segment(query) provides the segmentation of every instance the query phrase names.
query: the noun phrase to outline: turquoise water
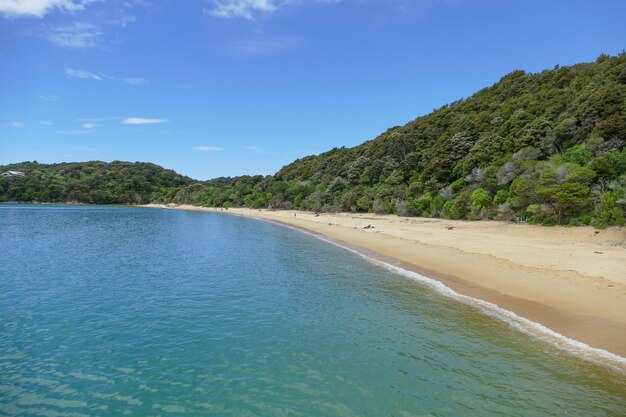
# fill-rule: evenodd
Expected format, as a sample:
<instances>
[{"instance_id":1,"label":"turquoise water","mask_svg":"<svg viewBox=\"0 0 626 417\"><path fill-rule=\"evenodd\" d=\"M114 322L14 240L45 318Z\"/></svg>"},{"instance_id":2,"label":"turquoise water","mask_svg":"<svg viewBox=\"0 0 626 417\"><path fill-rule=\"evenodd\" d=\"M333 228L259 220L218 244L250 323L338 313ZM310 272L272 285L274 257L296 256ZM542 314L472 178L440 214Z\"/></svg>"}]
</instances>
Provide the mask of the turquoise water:
<instances>
[{"instance_id":1,"label":"turquoise water","mask_svg":"<svg viewBox=\"0 0 626 417\"><path fill-rule=\"evenodd\" d=\"M352 253L295 230L260 221L219 214L115 207L68 207L0 206L0 415L39 416L401 416L626 416L626 380L623 375L573 357L483 314L472 307L447 299L411 280L370 263Z\"/></svg>"}]
</instances>

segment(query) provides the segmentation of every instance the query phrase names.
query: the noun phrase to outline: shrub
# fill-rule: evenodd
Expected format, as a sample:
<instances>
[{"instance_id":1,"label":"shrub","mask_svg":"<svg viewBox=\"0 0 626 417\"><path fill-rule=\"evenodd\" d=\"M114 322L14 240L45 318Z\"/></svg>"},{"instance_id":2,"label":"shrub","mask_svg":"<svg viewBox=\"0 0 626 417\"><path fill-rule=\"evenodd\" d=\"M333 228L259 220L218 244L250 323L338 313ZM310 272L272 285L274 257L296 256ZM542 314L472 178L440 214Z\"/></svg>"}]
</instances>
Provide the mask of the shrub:
<instances>
[{"instance_id":1,"label":"shrub","mask_svg":"<svg viewBox=\"0 0 626 417\"><path fill-rule=\"evenodd\" d=\"M488 191L482 188L478 188L472 192L471 199L473 208L478 211L482 210L482 209L487 207L491 202L491 197Z\"/></svg>"}]
</instances>

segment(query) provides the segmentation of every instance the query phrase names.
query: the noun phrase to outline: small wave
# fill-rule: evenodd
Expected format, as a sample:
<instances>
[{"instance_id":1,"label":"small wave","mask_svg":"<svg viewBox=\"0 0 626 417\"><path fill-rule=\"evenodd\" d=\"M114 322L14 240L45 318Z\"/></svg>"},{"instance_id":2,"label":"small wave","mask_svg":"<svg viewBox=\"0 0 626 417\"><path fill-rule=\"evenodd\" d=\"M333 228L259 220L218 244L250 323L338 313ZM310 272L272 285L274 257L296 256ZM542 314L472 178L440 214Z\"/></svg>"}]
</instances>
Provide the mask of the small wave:
<instances>
[{"instance_id":1,"label":"small wave","mask_svg":"<svg viewBox=\"0 0 626 417\"><path fill-rule=\"evenodd\" d=\"M598 365L605 366L622 373L626 373L626 358L602 349L592 347L582 342L567 337L543 325L520 316L493 303L458 293L442 282L423 275L388 263L370 256L350 247L306 230L283 223L265 219L255 218L281 225L300 232L309 235L353 253L376 265L418 282L434 290L444 296L461 302L476 308L483 313L504 322L512 328L548 343L553 346Z\"/></svg>"}]
</instances>

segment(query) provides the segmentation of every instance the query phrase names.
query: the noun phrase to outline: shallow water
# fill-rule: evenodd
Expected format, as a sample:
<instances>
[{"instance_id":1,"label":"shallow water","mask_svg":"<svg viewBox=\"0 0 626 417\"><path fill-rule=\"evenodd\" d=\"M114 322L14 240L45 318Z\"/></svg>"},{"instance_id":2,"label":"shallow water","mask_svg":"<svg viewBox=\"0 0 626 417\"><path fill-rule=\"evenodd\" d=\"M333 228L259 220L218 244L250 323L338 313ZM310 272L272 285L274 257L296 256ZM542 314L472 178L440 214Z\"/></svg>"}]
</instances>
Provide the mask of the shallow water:
<instances>
[{"instance_id":1,"label":"shallow water","mask_svg":"<svg viewBox=\"0 0 626 417\"><path fill-rule=\"evenodd\" d=\"M563 416L626 416L626 377L558 350L468 306L444 297L426 287L311 236L267 222L218 214L116 207L68 207L0 206L0 415L49 416L193 415L198 416Z\"/></svg>"}]
</instances>

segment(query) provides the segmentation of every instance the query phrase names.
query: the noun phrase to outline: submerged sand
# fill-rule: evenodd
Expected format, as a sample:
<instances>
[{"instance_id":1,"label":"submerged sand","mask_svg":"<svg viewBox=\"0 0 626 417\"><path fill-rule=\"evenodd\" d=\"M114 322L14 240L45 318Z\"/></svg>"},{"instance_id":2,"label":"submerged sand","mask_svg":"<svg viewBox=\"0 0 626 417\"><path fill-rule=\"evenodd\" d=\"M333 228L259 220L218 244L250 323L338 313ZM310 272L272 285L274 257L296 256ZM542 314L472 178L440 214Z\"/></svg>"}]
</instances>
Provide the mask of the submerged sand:
<instances>
[{"instance_id":1,"label":"submerged sand","mask_svg":"<svg viewBox=\"0 0 626 417\"><path fill-rule=\"evenodd\" d=\"M319 214L297 211L276 211L233 208L227 210L182 205L169 208L228 213L274 221L300 228L323 236L367 255L440 281L458 293L490 302L574 340L626 357L626 228L612 228L600 231L590 227L546 227L490 221L470 222L423 218L409 218L387 215L341 213L333 214Z\"/></svg>"}]
</instances>

